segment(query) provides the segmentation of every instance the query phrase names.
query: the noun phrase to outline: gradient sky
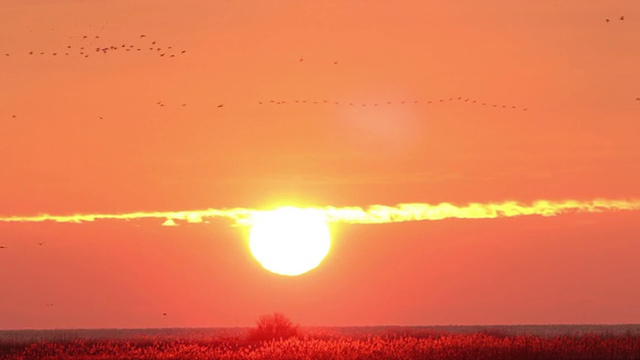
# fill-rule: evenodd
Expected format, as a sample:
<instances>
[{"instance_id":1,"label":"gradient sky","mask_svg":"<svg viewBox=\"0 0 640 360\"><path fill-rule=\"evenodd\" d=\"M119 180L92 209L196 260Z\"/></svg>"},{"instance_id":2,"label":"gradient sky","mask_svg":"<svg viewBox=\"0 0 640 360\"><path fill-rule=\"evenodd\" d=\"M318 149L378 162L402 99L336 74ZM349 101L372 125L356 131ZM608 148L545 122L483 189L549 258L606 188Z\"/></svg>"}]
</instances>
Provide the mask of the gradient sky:
<instances>
[{"instance_id":1,"label":"gradient sky","mask_svg":"<svg viewBox=\"0 0 640 360\"><path fill-rule=\"evenodd\" d=\"M560 1L275 1L82 1L4 0L0 17L0 156L0 216L181 210L238 207L265 208L287 204L306 206L363 206L412 202L453 203L550 200L639 199L640 191L640 53L640 1ZM298 278L277 276L261 268L248 252L247 231L224 220L162 228L162 220L104 220L81 224L0 222L0 316L0 329L217 326L250 326L259 315L279 310L301 325L640 323L640 282L640 211L492 219L456 219L375 225L333 225L333 248L320 267ZM94 48L124 45L142 50L96 52Z\"/></svg>"}]
</instances>

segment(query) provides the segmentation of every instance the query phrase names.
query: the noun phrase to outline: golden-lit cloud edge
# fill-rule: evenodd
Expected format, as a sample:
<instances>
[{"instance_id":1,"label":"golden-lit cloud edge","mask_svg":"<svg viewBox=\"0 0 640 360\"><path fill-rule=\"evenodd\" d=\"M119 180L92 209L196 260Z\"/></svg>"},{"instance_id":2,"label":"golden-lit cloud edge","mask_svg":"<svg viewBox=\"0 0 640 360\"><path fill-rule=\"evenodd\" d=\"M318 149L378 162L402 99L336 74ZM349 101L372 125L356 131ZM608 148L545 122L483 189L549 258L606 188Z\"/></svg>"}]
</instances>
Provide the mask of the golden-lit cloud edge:
<instances>
[{"instance_id":1,"label":"golden-lit cloud edge","mask_svg":"<svg viewBox=\"0 0 640 360\"><path fill-rule=\"evenodd\" d=\"M560 201L540 200L527 204L514 201L507 201L499 203L470 203L460 206L449 203L432 204L422 203L406 203L393 206L381 205L372 205L366 208L360 207L335 207L329 206L303 209L319 213L329 222L356 224L376 224L447 219L451 218L466 219L484 219L535 215L544 216L553 216L565 213L593 213L613 211L631 211L640 210L640 200L618 200L597 199L588 201L568 200ZM41 222L80 223L101 220L118 220L163 219L162 226L177 226L180 222L193 223L206 223L219 218L232 220L236 226L250 225L255 216L268 210L241 208L230 208L165 212L138 212L115 214L90 214L56 215L43 214L34 216L0 216L0 222Z\"/></svg>"}]
</instances>

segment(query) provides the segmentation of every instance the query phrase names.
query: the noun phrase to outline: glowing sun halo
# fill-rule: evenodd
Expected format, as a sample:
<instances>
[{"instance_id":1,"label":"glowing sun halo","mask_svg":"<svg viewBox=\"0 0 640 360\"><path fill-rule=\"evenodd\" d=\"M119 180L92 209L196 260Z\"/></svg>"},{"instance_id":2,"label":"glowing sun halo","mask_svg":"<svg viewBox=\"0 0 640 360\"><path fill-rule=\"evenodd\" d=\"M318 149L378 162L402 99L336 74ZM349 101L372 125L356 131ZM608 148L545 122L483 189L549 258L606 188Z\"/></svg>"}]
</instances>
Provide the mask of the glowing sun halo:
<instances>
[{"instance_id":1,"label":"glowing sun halo","mask_svg":"<svg viewBox=\"0 0 640 360\"><path fill-rule=\"evenodd\" d=\"M275 210L257 214L252 218L249 239L249 247L254 258L266 269L277 274L291 276L301 275L318 266L328 253L331 241L329 229L323 216L313 210L290 207L284 207Z\"/></svg>"}]
</instances>

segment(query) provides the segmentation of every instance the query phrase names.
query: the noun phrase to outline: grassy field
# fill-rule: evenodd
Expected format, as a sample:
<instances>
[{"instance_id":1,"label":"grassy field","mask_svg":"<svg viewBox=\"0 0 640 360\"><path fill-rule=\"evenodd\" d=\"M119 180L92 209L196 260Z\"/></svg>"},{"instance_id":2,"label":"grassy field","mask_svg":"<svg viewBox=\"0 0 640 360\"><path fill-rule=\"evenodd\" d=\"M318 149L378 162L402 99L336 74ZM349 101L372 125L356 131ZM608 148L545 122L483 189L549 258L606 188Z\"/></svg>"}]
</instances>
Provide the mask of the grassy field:
<instances>
[{"instance_id":1,"label":"grassy field","mask_svg":"<svg viewBox=\"0 0 640 360\"><path fill-rule=\"evenodd\" d=\"M239 333L220 334L216 336L190 336L136 335L129 339L123 337L116 339L73 339L30 341L0 339L0 359L12 360L67 359L263 359L472 359L634 359L640 360L640 337L636 334L531 335L489 331L458 333L436 332L432 330L384 329L379 331L342 333L334 331L301 331L301 335L289 339L260 342L249 341Z\"/></svg>"}]
</instances>

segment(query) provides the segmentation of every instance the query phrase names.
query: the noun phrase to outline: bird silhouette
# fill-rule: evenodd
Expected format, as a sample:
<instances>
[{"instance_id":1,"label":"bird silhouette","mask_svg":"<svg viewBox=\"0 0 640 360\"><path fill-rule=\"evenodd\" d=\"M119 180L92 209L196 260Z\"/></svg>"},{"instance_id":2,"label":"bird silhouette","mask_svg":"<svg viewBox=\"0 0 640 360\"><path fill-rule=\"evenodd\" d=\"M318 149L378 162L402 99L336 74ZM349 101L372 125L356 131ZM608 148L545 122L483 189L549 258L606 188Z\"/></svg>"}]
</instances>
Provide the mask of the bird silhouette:
<instances>
[{"instance_id":1,"label":"bird silhouette","mask_svg":"<svg viewBox=\"0 0 640 360\"><path fill-rule=\"evenodd\" d=\"M625 18L626 17L622 16L621 15L620 20L624 20Z\"/></svg>"},{"instance_id":2,"label":"bird silhouette","mask_svg":"<svg viewBox=\"0 0 640 360\"><path fill-rule=\"evenodd\" d=\"M5 246L0 246L0 249L4 249L8 247Z\"/></svg>"},{"instance_id":3,"label":"bird silhouette","mask_svg":"<svg viewBox=\"0 0 640 360\"><path fill-rule=\"evenodd\" d=\"M224 104L220 104L216 107L221 108L225 105Z\"/></svg>"},{"instance_id":4,"label":"bird silhouette","mask_svg":"<svg viewBox=\"0 0 640 360\"><path fill-rule=\"evenodd\" d=\"M605 22L608 23L610 22L610 19L605 19Z\"/></svg>"},{"instance_id":5,"label":"bird silhouette","mask_svg":"<svg viewBox=\"0 0 640 360\"><path fill-rule=\"evenodd\" d=\"M640 97L636 97L635 101L636 99L636 101L640 101Z\"/></svg>"},{"instance_id":6,"label":"bird silhouette","mask_svg":"<svg viewBox=\"0 0 640 360\"><path fill-rule=\"evenodd\" d=\"M167 314L168 313L163 313L163 316L166 316Z\"/></svg>"},{"instance_id":7,"label":"bird silhouette","mask_svg":"<svg viewBox=\"0 0 640 360\"><path fill-rule=\"evenodd\" d=\"M147 36L143 34L141 35L140 36L141 39L146 37Z\"/></svg>"},{"instance_id":8,"label":"bird silhouette","mask_svg":"<svg viewBox=\"0 0 640 360\"><path fill-rule=\"evenodd\" d=\"M44 242L38 242L37 244L40 246L44 245Z\"/></svg>"}]
</instances>

